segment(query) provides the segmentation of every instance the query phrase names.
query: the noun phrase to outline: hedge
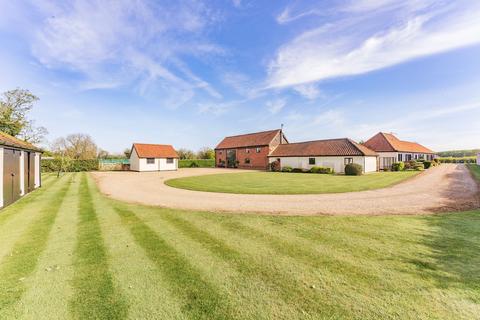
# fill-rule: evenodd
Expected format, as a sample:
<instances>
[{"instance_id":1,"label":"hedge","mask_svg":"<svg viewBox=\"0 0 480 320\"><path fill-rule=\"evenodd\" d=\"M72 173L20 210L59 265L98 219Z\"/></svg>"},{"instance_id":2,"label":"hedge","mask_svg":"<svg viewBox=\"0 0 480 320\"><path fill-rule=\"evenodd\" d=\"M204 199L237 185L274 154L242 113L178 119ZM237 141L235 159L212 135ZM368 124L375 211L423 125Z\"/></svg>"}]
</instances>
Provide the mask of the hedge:
<instances>
[{"instance_id":1,"label":"hedge","mask_svg":"<svg viewBox=\"0 0 480 320\"><path fill-rule=\"evenodd\" d=\"M332 168L328 167L313 166L310 170L310 173L327 174L333 174L334 172L334 170Z\"/></svg>"},{"instance_id":2,"label":"hedge","mask_svg":"<svg viewBox=\"0 0 480 320\"><path fill-rule=\"evenodd\" d=\"M436 158L442 163L476 163L476 157L451 157L443 158L439 157L441 158Z\"/></svg>"},{"instance_id":3,"label":"hedge","mask_svg":"<svg viewBox=\"0 0 480 320\"><path fill-rule=\"evenodd\" d=\"M208 168L215 167L215 160L213 159L185 159L183 160L179 160L179 168L188 168L195 167Z\"/></svg>"},{"instance_id":4,"label":"hedge","mask_svg":"<svg viewBox=\"0 0 480 320\"><path fill-rule=\"evenodd\" d=\"M95 171L99 169L99 161L96 159L91 159L89 160L70 160L67 168L64 168L63 171L70 172ZM42 172L58 172L61 165L61 159L42 159L41 162Z\"/></svg>"}]
</instances>

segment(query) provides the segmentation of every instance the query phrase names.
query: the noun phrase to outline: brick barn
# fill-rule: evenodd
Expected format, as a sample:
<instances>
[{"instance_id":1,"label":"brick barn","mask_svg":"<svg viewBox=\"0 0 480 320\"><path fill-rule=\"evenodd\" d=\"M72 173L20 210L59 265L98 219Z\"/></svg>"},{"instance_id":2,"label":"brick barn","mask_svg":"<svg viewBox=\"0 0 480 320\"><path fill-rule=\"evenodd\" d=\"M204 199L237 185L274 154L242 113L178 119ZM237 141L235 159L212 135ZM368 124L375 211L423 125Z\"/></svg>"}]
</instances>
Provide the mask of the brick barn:
<instances>
[{"instance_id":1,"label":"brick barn","mask_svg":"<svg viewBox=\"0 0 480 320\"><path fill-rule=\"evenodd\" d=\"M248 169L267 169L269 165L268 155L279 145L288 143L288 142L281 129L267 131L240 135L226 137L219 143L215 149L215 159L217 167L237 168Z\"/></svg>"}]
</instances>

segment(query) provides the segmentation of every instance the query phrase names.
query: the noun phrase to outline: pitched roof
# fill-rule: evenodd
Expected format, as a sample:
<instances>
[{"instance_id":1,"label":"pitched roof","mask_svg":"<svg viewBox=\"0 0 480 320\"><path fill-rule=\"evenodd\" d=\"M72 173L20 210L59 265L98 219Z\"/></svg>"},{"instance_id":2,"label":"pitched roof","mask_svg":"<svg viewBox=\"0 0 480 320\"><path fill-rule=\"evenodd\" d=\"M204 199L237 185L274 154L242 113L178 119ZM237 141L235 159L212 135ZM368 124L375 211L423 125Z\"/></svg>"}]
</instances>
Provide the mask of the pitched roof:
<instances>
[{"instance_id":1,"label":"pitched roof","mask_svg":"<svg viewBox=\"0 0 480 320\"><path fill-rule=\"evenodd\" d=\"M37 147L32 144L22 140L0 131L0 145L11 147L14 147L24 149L41 152L41 149Z\"/></svg>"},{"instance_id":2,"label":"pitched roof","mask_svg":"<svg viewBox=\"0 0 480 320\"><path fill-rule=\"evenodd\" d=\"M134 143L132 148L135 149L139 158L177 158L179 157L172 145L150 144Z\"/></svg>"},{"instance_id":3,"label":"pitched roof","mask_svg":"<svg viewBox=\"0 0 480 320\"><path fill-rule=\"evenodd\" d=\"M380 152L404 152L425 153L432 154L435 152L422 145L415 142L404 141L400 140L391 133L386 133L380 132L368 140L364 145L373 150Z\"/></svg>"},{"instance_id":4,"label":"pitched roof","mask_svg":"<svg viewBox=\"0 0 480 320\"><path fill-rule=\"evenodd\" d=\"M258 146L262 146L269 145L281 130L277 129L268 131L254 133L239 135L226 137L217 145L216 149L236 148L243 147Z\"/></svg>"},{"instance_id":5,"label":"pitched roof","mask_svg":"<svg viewBox=\"0 0 480 320\"><path fill-rule=\"evenodd\" d=\"M363 146L348 138L341 138L339 139L335 139L311 141L305 142L284 144L280 145L274 150L270 154L271 157L279 157L308 156L376 156L377 154L373 151L364 146Z\"/></svg>"}]
</instances>

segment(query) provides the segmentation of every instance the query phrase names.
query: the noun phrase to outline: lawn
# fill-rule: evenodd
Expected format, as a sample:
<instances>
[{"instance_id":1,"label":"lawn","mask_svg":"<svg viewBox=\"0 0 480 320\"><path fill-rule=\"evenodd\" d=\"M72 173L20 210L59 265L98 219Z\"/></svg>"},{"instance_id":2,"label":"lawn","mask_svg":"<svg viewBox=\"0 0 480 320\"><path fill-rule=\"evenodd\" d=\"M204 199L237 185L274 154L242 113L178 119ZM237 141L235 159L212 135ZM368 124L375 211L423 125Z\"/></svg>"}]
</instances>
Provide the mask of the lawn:
<instances>
[{"instance_id":1,"label":"lawn","mask_svg":"<svg viewBox=\"0 0 480 320\"><path fill-rule=\"evenodd\" d=\"M166 184L173 187L191 190L228 193L247 194L310 194L337 193L359 191L375 189L387 187L414 176L420 172L413 171L404 171L402 172L381 172L363 175L364 176L353 176L322 174L290 173L268 172L247 172L194 176L190 177L167 180Z\"/></svg>"},{"instance_id":2,"label":"lawn","mask_svg":"<svg viewBox=\"0 0 480 320\"><path fill-rule=\"evenodd\" d=\"M349 217L345 216L293 217L265 216L193 212L120 203L102 196L87 173L76 173L57 178L53 175L44 177L44 186L0 212L0 319L340 319L472 319L480 316L480 211L430 216L391 216Z\"/></svg>"},{"instance_id":3,"label":"lawn","mask_svg":"<svg viewBox=\"0 0 480 320\"><path fill-rule=\"evenodd\" d=\"M471 173L477 180L478 181L480 181L480 166L475 164L467 164L467 166L469 169Z\"/></svg>"}]
</instances>

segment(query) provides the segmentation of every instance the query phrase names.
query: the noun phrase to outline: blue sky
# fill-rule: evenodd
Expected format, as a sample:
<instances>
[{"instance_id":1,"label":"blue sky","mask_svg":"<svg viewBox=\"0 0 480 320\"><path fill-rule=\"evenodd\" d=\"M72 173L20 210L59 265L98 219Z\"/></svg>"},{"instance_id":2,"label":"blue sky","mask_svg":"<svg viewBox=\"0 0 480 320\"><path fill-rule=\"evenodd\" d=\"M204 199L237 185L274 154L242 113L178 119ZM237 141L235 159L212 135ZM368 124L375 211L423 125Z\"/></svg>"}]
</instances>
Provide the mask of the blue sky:
<instances>
[{"instance_id":1,"label":"blue sky","mask_svg":"<svg viewBox=\"0 0 480 320\"><path fill-rule=\"evenodd\" d=\"M295 141L342 137L365 140L379 131L394 132L401 138L416 141L438 150L480 147L480 1L388 0L288 1L114 1L102 0L80 1L18 1L0 0L0 91L20 87L29 89L41 98L32 114L37 124L49 128L48 140L71 133L89 133L101 148L118 153L134 142L167 143L196 150L203 146L215 146L223 136L277 128L283 123L288 139Z\"/></svg>"}]
</instances>

